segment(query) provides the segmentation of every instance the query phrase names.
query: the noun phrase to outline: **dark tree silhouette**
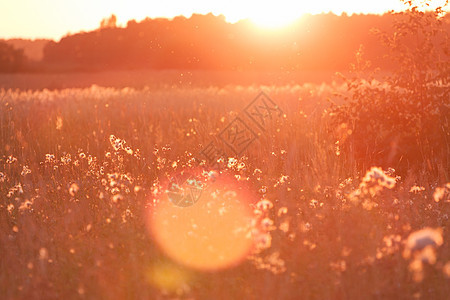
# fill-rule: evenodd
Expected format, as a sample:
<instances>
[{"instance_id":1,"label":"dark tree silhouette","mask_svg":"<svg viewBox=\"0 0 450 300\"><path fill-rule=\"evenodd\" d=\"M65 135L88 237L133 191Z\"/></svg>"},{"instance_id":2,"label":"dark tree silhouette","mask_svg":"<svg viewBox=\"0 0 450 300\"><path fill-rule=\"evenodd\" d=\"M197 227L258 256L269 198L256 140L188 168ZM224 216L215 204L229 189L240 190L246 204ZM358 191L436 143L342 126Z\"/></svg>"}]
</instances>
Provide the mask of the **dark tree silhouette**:
<instances>
[{"instance_id":1,"label":"dark tree silhouette","mask_svg":"<svg viewBox=\"0 0 450 300\"><path fill-rule=\"evenodd\" d=\"M110 17L106 18L101 21L100 26L101 29L106 28L113 28L117 27L116 22L117 24L117 19L115 15L113 13Z\"/></svg>"},{"instance_id":2,"label":"dark tree silhouette","mask_svg":"<svg viewBox=\"0 0 450 300\"><path fill-rule=\"evenodd\" d=\"M330 13L318 15L307 15L287 29L269 31L259 29L247 20L233 24L227 23L223 16L193 14L190 18L177 17L172 20L164 19L146 19L140 22L129 21L125 28L116 27L114 15L102 22L101 28L94 31L66 36L57 43L49 43L45 50L45 62L69 70L79 69L90 70L151 68L152 69L198 69L221 70L260 70L283 71L308 70L346 70L351 62L360 45L364 43L366 57L372 61L373 65L387 69L392 69L398 66L389 62L384 55L388 53L380 44L375 34L371 34L371 29L375 27L388 33L394 31L395 18L394 14L338 16ZM449 17L443 19L445 29L449 32Z\"/></svg>"},{"instance_id":3,"label":"dark tree silhouette","mask_svg":"<svg viewBox=\"0 0 450 300\"><path fill-rule=\"evenodd\" d=\"M16 49L11 46L5 42L0 41L0 72L16 72L22 70L25 62L25 57L22 49Z\"/></svg>"}]
</instances>

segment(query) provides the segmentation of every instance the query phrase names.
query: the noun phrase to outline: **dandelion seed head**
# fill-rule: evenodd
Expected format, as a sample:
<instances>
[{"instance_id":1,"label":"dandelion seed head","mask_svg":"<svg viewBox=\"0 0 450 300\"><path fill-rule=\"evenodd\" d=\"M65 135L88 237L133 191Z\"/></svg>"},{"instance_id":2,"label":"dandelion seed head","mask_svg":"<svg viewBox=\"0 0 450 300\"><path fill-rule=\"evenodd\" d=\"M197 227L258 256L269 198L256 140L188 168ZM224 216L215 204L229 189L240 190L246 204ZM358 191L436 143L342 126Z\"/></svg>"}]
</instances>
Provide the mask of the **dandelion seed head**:
<instances>
[{"instance_id":1,"label":"dandelion seed head","mask_svg":"<svg viewBox=\"0 0 450 300\"><path fill-rule=\"evenodd\" d=\"M61 130L63 126L63 119L59 116L57 116L56 121L56 130Z\"/></svg>"},{"instance_id":2,"label":"dandelion seed head","mask_svg":"<svg viewBox=\"0 0 450 300\"><path fill-rule=\"evenodd\" d=\"M7 210L10 214L12 214L13 211L15 207L14 204L10 203L9 205L8 203Z\"/></svg>"},{"instance_id":3,"label":"dandelion seed head","mask_svg":"<svg viewBox=\"0 0 450 300\"><path fill-rule=\"evenodd\" d=\"M117 194L112 197L112 201L113 203L117 203L123 200L123 196L121 194Z\"/></svg>"},{"instance_id":4,"label":"dandelion seed head","mask_svg":"<svg viewBox=\"0 0 450 300\"><path fill-rule=\"evenodd\" d=\"M433 194L433 198L435 202L439 202L443 200L445 202L450 202L450 183L447 183L445 186L436 188Z\"/></svg>"},{"instance_id":5,"label":"dandelion seed head","mask_svg":"<svg viewBox=\"0 0 450 300\"><path fill-rule=\"evenodd\" d=\"M450 261L449 261L444 265L443 270L444 275L448 278L450 278Z\"/></svg>"},{"instance_id":6,"label":"dandelion seed head","mask_svg":"<svg viewBox=\"0 0 450 300\"><path fill-rule=\"evenodd\" d=\"M272 243L272 237L270 233L261 233L255 238L256 247L259 251L270 248Z\"/></svg>"},{"instance_id":7,"label":"dandelion seed head","mask_svg":"<svg viewBox=\"0 0 450 300\"><path fill-rule=\"evenodd\" d=\"M73 198L79 190L79 186L75 183L72 183L69 189L69 193Z\"/></svg>"},{"instance_id":8,"label":"dandelion seed head","mask_svg":"<svg viewBox=\"0 0 450 300\"><path fill-rule=\"evenodd\" d=\"M30 168L26 165L24 165L22 170L21 172L21 176L24 176L31 173L31 169L28 169Z\"/></svg>"},{"instance_id":9,"label":"dandelion seed head","mask_svg":"<svg viewBox=\"0 0 450 300\"><path fill-rule=\"evenodd\" d=\"M229 157L228 160L227 166L228 168L232 168L236 166L238 161L237 160L237 159L233 157Z\"/></svg>"},{"instance_id":10,"label":"dandelion seed head","mask_svg":"<svg viewBox=\"0 0 450 300\"><path fill-rule=\"evenodd\" d=\"M412 232L408 237L405 248L404 257L409 258L413 252L422 250L428 246L437 247L443 244L442 229L433 229L428 227L418 231Z\"/></svg>"},{"instance_id":11,"label":"dandelion seed head","mask_svg":"<svg viewBox=\"0 0 450 300\"><path fill-rule=\"evenodd\" d=\"M69 165L72 161L71 156L70 154L67 154L63 156L60 159L61 163L65 165Z\"/></svg>"},{"instance_id":12,"label":"dandelion seed head","mask_svg":"<svg viewBox=\"0 0 450 300\"><path fill-rule=\"evenodd\" d=\"M395 187L396 183L396 179L388 175L380 168L376 167L372 167L365 175L358 187L358 188L349 194L349 200L355 204L362 203L364 208L370 210L373 208L378 206L378 204L370 199L376 197L384 188L391 189ZM365 197L370 195L370 198Z\"/></svg>"},{"instance_id":13,"label":"dandelion seed head","mask_svg":"<svg viewBox=\"0 0 450 300\"><path fill-rule=\"evenodd\" d=\"M304 246L310 250L314 250L317 246L317 244L308 240L304 240L303 243Z\"/></svg>"},{"instance_id":14,"label":"dandelion seed head","mask_svg":"<svg viewBox=\"0 0 450 300\"><path fill-rule=\"evenodd\" d=\"M334 271L340 273L345 271L346 269L346 262L343 260L337 260L339 261L331 262L330 264L330 268Z\"/></svg>"},{"instance_id":15,"label":"dandelion seed head","mask_svg":"<svg viewBox=\"0 0 450 300\"><path fill-rule=\"evenodd\" d=\"M39 253L39 259L42 260L46 260L44 261L48 260L48 250L45 248L40 248Z\"/></svg>"},{"instance_id":16,"label":"dandelion seed head","mask_svg":"<svg viewBox=\"0 0 450 300\"><path fill-rule=\"evenodd\" d=\"M284 214L287 214L288 210L288 208L286 207L282 207L280 208L279 209L277 215L280 216Z\"/></svg>"},{"instance_id":17,"label":"dandelion seed head","mask_svg":"<svg viewBox=\"0 0 450 300\"><path fill-rule=\"evenodd\" d=\"M133 155L134 152L133 151L131 148L131 147L128 146L124 149L128 155Z\"/></svg>"},{"instance_id":18,"label":"dandelion seed head","mask_svg":"<svg viewBox=\"0 0 450 300\"><path fill-rule=\"evenodd\" d=\"M279 230L285 233L287 233L289 230L289 221L285 220L287 221L282 222L279 226Z\"/></svg>"},{"instance_id":19,"label":"dandelion seed head","mask_svg":"<svg viewBox=\"0 0 450 300\"><path fill-rule=\"evenodd\" d=\"M394 178L388 175L380 168L376 167L372 167L366 174L364 178L363 177L363 182L368 183L376 183L383 187L385 187L389 189L391 189L396 186L395 185L396 182Z\"/></svg>"},{"instance_id":20,"label":"dandelion seed head","mask_svg":"<svg viewBox=\"0 0 450 300\"><path fill-rule=\"evenodd\" d=\"M260 170L261 169L255 168L253 172L253 175L257 174L261 174L263 172Z\"/></svg>"},{"instance_id":21,"label":"dandelion seed head","mask_svg":"<svg viewBox=\"0 0 450 300\"><path fill-rule=\"evenodd\" d=\"M237 169L238 171L245 170L246 166L244 162L242 162L238 164Z\"/></svg>"},{"instance_id":22,"label":"dandelion seed head","mask_svg":"<svg viewBox=\"0 0 450 300\"><path fill-rule=\"evenodd\" d=\"M411 193L412 193L416 194L421 192L425 190L425 187L416 185L415 185L411 187L409 191Z\"/></svg>"},{"instance_id":23,"label":"dandelion seed head","mask_svg":"<svg viewBox=\"0 0 450 300\"><path fill-rule=\"evenodd\" d=\"M315 199L312 199L310 202L309 206L311 207L309 208L314 208L318 207L319 202Z\"/></svg>"},{"instance_id":24,"label":"dandelion seed head","mask_svg":"<svg viewBox=\"0 0 450 300\"><path fill-rule=\"evenodd\" d=\"M410 234L406 242L405 248L403 252L403 257L406 259L412 259L409 265L409 269L412 273L414 281L419 282L423 280L424 276L424 270L423 268L424 264L432 265L436 263L436 248L443 244L442 229L425 228Z\"/></svg>"},{"instance_id":25,"label":"dandelion seed head","mask_svg":"<svg viewBox=\"0 0 450 300\"><path fill-rule=\"evenodd\" d=\"M85 290L83 286L79 286L77 290L78 294L82 296L85 294Z\"/></svg>"},{"instance_id":26,"label":"dandelion seed head","mask_svg":"<svg viewBox=\"0 0 450 300\"><path fill-rule=\"evenodd\" d=\"M312 228L312 227L311 223L307 222L303 223L302 222L300 229L303 232L307 232L311 230Z\"/></svg>"},{"instance_id":27,"label":"dandelion seed head","mask_svg":"<svg viewBox=\"0 0 450 300\"><path fill-rule=\"evenodd\" d=\"M273 208L273 204L270 200L266 199L260 199L262 200L258 201L256 205L257 209L261 210L262 211L266 211Z\"/></svg>"},{"instance_id":28,"label":"dandelion seed head","mask_svg":"<svg viewBox=\"0 0 450 300\"><path fill-rule=\"evenodd\" d=\"M7 164L11 164L16 162L17 160L17 158L16 158L11 155L7 157L6 162Z\"/></svg>"},{"instance_id":29,"label":"dandelion seed head","mask_svg":"<svg viewBox=\"0 0 450 300\"><path fill-rule=\"evenodd\" d=\"M263 230L268 231L269 231L274 229L273 225L274 223L272 219L271 221L271 219L267 217L261 220L261 226Z\"/></svg>"},{"instance_id":30,"label":"dandelion seed head","mask_svg":"<svg viewBox=\"0 0 450 300\"><path fill-rule=\"evenodd\" d=\"M28 200L23 201L19 207L19 211L23 211L26 210L31 209L33 202L27 199Z\"/></svg>"}]
</instances>

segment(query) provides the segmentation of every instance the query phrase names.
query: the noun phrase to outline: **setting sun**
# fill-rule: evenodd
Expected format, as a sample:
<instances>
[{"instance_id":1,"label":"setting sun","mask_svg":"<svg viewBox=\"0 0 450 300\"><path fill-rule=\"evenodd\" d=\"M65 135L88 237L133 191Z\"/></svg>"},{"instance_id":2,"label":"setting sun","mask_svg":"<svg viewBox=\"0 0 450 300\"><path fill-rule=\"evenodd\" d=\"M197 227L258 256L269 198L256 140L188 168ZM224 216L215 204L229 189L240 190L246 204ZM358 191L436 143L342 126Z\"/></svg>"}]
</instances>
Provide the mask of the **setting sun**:
<instances>
[{"instance_id":1,"label":"setting sun","mask_svg":"<svg viewBox=\"0 0 450 300\"><path fill-rule=\"evenodd\" d=\"M259 6L258 9L253 9L249 7L246 12L248 19L258 26L264 28L278 28L287 26L299 18L305 10L304 6L302 11L302 5L298 3L293 4L289 7L287 7L275 2L265 3ZM234 16L231 12L227 15L231 18Z\"/></svg>"}]
</instances>

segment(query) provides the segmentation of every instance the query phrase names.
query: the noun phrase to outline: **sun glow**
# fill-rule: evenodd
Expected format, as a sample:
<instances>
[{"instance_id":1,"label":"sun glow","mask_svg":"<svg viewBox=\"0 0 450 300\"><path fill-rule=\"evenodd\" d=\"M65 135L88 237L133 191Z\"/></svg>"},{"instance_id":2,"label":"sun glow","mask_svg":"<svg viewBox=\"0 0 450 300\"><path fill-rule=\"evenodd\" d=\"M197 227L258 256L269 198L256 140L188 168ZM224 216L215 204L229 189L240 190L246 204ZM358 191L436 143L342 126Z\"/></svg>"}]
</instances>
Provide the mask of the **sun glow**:
<instances>
[{"instance_id":1,"label":"sun glow","mask_svg":"<svg viewBox=\"0 0 450 300\"><path fill-rule=\"evenodd\" d=\"M288 9L280 9L280 7L273 5L264 6L260 9L248 12L250 21L251 21L259 27L266 28L278 28L285 27L289 25L295 21L301 16L302 12L300 8L296 7L290 10Z\"/></svg>"}]
</instances>

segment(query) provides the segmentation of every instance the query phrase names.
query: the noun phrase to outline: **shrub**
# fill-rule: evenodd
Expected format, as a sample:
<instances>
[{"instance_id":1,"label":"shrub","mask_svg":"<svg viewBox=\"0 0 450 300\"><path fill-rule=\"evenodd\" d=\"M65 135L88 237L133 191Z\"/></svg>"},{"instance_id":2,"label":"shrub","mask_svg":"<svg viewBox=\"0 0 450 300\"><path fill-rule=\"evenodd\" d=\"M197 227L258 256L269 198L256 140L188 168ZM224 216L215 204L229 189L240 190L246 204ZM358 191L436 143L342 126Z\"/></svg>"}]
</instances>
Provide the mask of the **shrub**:
<instances>
[{"instance_id":1,"label":"shrub","mask_svg":"<svg viewBox=\"0 0 450 300\"><path fill-rule=\"evenodd\" d=\"M414 165L418 167L426 166L429 171L439 171L440 166L446 166L449 146L449 61L448 40L449 22L443 11L449 5L447 0L443 6L437 8L432 12L424 12L410 1L403 1L409 6L408 10L396 14L398 21L394 24L395 32L391 35L374 30L383 45L387 47L389 55L384 59L389 59L395 69L381 81L375 80L378 70L363 58L363 46L357 52L356 63L351 66L351 77L344 77L348 88L349 96L344 97L344 105L334 105L331 111L331 128L340 143L341 150L354 157L358 165L369 163L361 167L366 168L373 164L384 166L391 166L404 170Z\"/></svg>"}]
</instances>

